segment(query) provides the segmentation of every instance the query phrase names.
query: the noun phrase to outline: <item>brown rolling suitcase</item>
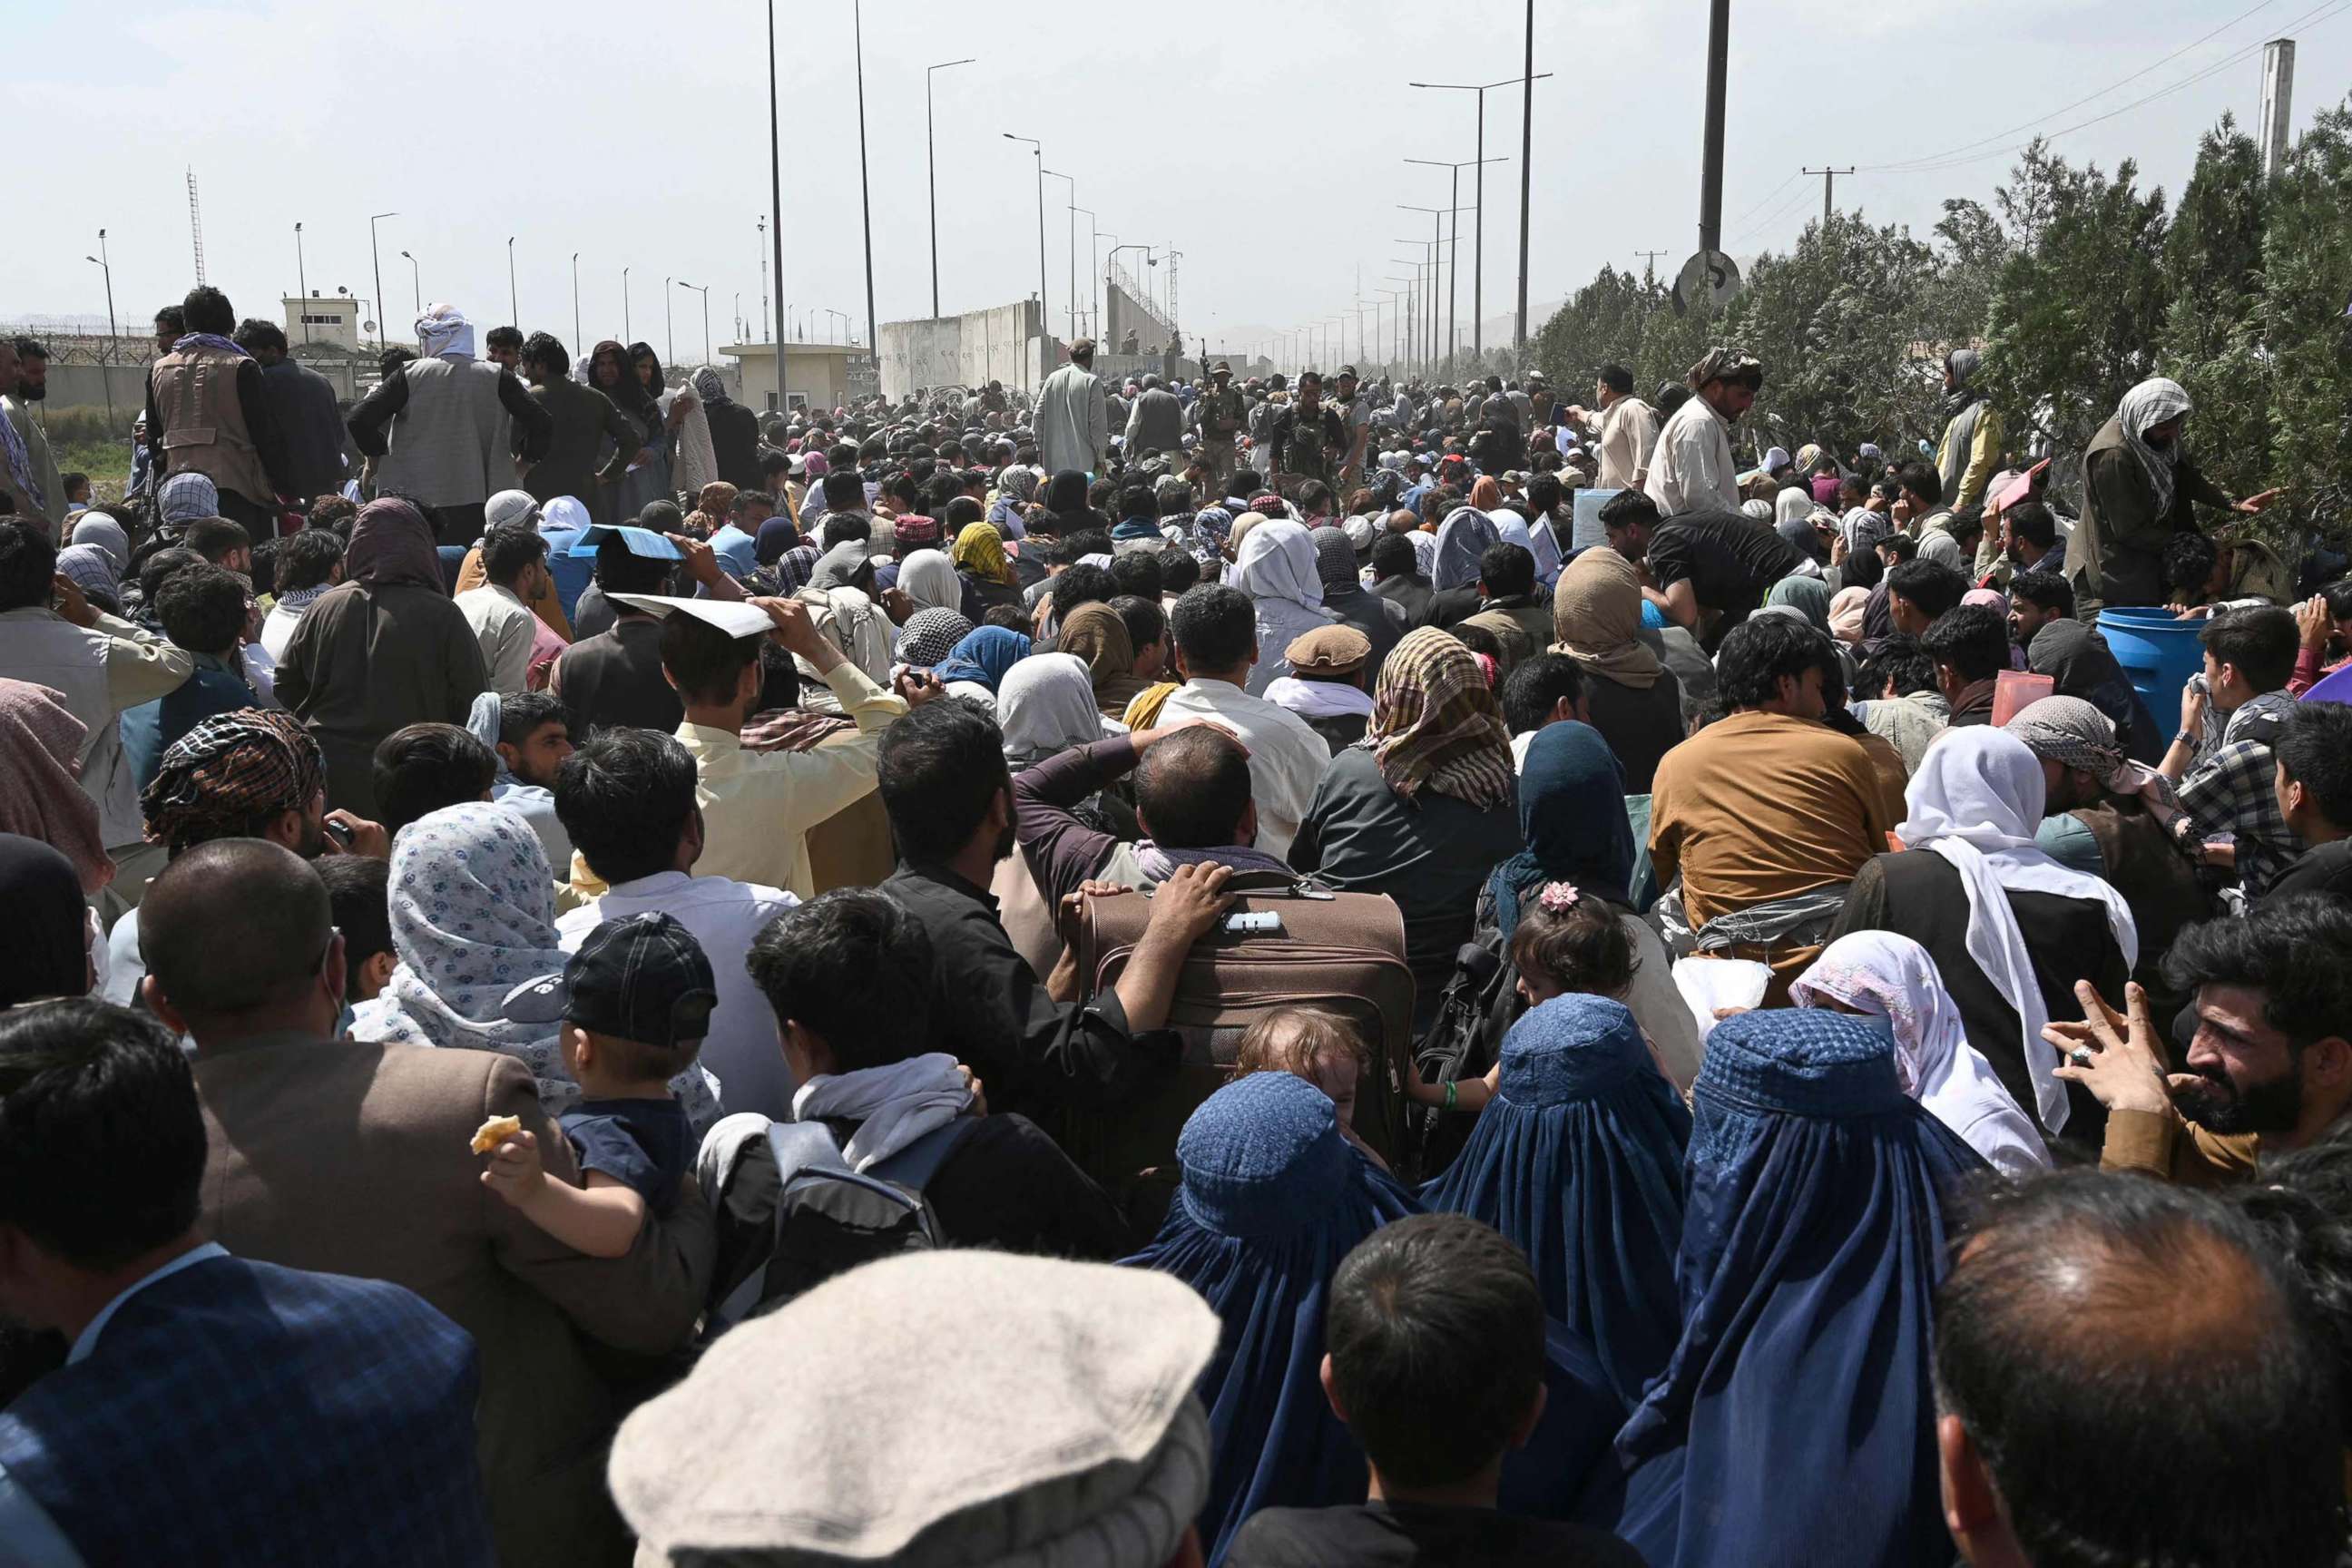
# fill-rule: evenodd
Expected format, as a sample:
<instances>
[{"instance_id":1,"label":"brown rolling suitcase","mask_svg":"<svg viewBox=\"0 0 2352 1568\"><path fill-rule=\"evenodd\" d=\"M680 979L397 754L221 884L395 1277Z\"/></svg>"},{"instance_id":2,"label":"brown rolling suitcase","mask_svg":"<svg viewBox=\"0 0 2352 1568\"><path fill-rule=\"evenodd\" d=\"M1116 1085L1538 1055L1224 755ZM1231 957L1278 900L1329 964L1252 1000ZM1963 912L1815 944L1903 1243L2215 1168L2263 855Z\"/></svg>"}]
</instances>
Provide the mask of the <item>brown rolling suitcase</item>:
<instances>
[{"instance_id":1,"label":"brown rolling suitcase","mask_svg":"<svg viewBox=\"0 0 2352 1568\"><path fill-rule=\"evenodd\" d=\"M1231 1078L1244 1031L1263 1014L1280 1006L1308 1006L1338 1015L1354 1027L1368 1047L1352 1121L1357 1134L1392 1163L1406 1146L1402 1065L1411 1047L1415 983L1405 963L1402 914L1386 896L1332 892L1310 881L1261 873L1234 877L1227 889L1237 895L1225 921L1189 952L1166 1025L1183 1037L1183 1054L1176 1077L1143 1100L1107 1112L1069 1113L1057 1119L1055 1131L1073 1160L1128 1202L1130 1214L1150 1223L1174 1184L1176 1138L1193 1110ZM1150 894L1139 892L1067 900L1061 912L1065 937L1085 994L1097 994L1116 984L1150 919ZM1278 931L1231 931L1234 916L1273 915Z\"/></svg>"}]
</instances>

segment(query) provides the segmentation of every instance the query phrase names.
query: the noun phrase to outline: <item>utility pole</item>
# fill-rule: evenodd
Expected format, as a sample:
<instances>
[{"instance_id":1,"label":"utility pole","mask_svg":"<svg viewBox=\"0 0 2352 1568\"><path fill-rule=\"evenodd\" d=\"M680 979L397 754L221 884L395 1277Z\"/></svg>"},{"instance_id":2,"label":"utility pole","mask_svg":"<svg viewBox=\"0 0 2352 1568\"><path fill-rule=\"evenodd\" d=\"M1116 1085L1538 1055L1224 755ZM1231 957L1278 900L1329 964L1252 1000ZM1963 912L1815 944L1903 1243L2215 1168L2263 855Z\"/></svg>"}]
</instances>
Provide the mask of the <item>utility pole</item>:
<instances>
[{"instance_id":1,"label":"utility pole","mask_svg":"<svg viewBox=\"0 0 2352 1568\"><path fill-rule=\"evenodd\" d=\"M1725 121L1730 0L1710 0L1699 233L1700 249L1709 252L1720 251Z\"/></svg>"},{"instance_id":2,"label":"utility pole","mask_svg":"<svg viewBox=\"0 0 2352 1568\"><path fill-rule=\"evenodd\" d=\"M1532 91L1535 41L1535 0L1527 0L1525 17L1525 51L1523 73L1523 95L1522 182L1515 350L1524 363L1528 332L1532 144Z\"/></svg>"},{"instance_id":3,"label":"utility pole","mask_svg":"<svg viewBox=\"0 0 2352 1568\"><path fill-rule=\"evenodd\" d=\"M781 205L781 174L778 92L776 81L774 0L768 0L768 79L771 112L772 214L775 221L772 237L775 288L779 305L784 283ZM776 406L781 412L789 408L786 388L784 334L780 327L773 340L776 350ZM762 289L763 322L766 315L766 279L763 271Z\"/></svg>"},{"instance_id":4,"label":"utility pole","mask_svg":"<svg viewBox=\"0 0 2352 1568\"><path fill-rule=\"evenodd\" d=\"M514 251L515 237L509 237L507 247L509 268L510 300L510 324L520 327L519 296L516 289Z\"/></svg>"},{"instance_id":5,"label":"utility pole","mask_svg":"<svg viewBox=\"0 0 2352 1568\"><path fill-rule=\"evenodd\" d=\"M929 188L932 289L932 319L940 317L937 244L935 149L932 104L932 77L937 70L975 62L972 58L927 66L926 72L927 166Z\"/></svg>"},{"instance_id":6,"label":"utility pole","mask_svg":"<svg viewBox=\"0 0 2352 1568\"><path fill-rule=\"evenodd\" d=\"M1849 175L1856 172L1852 165L1843 169L1829 167L1819 169L1805 167L1800 172L1806 175L1820 174L1824 180L1822 219L1825 226L1833 215L1833 178L1842 174Z\"/></svg>"},{"instance_id":7,"label":"utility pole","mask_svg":"<svg viewBox=\"0 0 2352 1568\"><path fill-rule=\"evenodd\" d=\"M583 356L578 271L579 253L575 252L572 254L572 279L574 300L574 328L573 353L575 356Z\"/></svg>"},{"instance_id":8,"label":"utility pole","mask_svg":"<svg viewBox=\"0 0 2352 1568\"><path fill-rule=\"evenodd\" d=\"M861 194L861 212L863 224L865 271L869 340L876 338L876 321L871 230L862 55L862 0L854 0L853 8L856 66L857 85ZM878 344L869 341L869 350L878 366Z\"/></svg>"},{"instance_id":9,"label":"utility pole","mask_svg":"<svg viewBox=\"0 0 2352 1568\"><path fill-rule=\"evenodd\" d=\"M294 226L298 253L298 286L304 299L304 307L300 311L304 344L310 342L310 312L307 308L308 296L306 266L303 254L303 225L299 220ZM110 336L113 334L110 270ZM100 230L100 235L102 247L104 243L105 230Z\"/></svg>"},{"instance_id":10,"label":"utility pole","mask_svg":"<svg viewBox=\"0 0 2352 1568\"><path fill-rule=\"evenodd\" d=\"M1655 279L1654 262L1658 257L1670 253L1664 249L1635 250L1632 253L1645 258L1645 282L1654 283Z\"/></svg>"}]
</instances>

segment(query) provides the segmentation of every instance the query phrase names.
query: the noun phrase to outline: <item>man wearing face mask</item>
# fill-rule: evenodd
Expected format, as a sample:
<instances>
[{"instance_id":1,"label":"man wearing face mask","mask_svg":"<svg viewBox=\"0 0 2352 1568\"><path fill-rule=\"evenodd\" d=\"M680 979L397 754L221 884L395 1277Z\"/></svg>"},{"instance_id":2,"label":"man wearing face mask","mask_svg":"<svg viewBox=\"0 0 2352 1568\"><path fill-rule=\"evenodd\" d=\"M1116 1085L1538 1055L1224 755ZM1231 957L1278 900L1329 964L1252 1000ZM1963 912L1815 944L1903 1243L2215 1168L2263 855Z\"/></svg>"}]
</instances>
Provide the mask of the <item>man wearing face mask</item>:
<instances>
[{"instance_id":1,"label":"man wearing face mask","mask_svg":"<svg viewBox=\"0 0 2352 1568\"><path fill-rule=\"evenodd\" d=\"M2075 587L2078 617L2093 622L2105 605L2152 605L2163 602L2163 547L2174 533L2196 528L2192 503L2199 502L2248 515L2259 512L2279 493L2275 489L2236 501L2207 479L2185 455L2181 437L2191 402L2179 384L2159 376L2132 387L2084 452L2084 512L2066 550L2065 573Z\"/></svg>"}]
</instances>

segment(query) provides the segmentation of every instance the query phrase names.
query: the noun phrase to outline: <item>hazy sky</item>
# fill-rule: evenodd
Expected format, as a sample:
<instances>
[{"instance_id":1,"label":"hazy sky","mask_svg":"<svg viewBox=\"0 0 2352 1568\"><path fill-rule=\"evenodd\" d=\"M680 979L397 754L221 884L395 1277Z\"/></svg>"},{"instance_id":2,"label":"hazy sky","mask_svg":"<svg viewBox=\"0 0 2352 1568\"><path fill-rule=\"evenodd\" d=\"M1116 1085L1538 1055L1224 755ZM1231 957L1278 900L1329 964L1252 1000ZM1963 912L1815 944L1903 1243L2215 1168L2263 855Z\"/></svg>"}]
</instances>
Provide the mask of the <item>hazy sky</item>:
<instances>
[{"instance_id":1,"label":"hazy sky","mask_svg":"<svg viewBox=\"0 0 2352 1568\"><path fill-rule=\"evenodd\" d=\"M625 7L591 0L407 0L396 5L189 6L135 0L68 6L18 0L7 23L12 52L39 68L19 76L0 320L103 312L95 231L108 228L119 316L133 331L193 281L184 167L202 182L207 274L246 314L279 315L275 298L296 290L295 221L302 220L310 286L374 297L367 215L396 209L379 227L393 338L409 335L414 252L425 300L449 299L486 325L508 319L507 236L511 234L523 325L572 338L572 252L586 339L621 333L623 267L629 267L631 332L665 350L664 277L709 284L712 343L760 312L759 218L770 207L764 8L747 0L672 0ZM1038 286L1034 163L1003 132L1035 136L1105 232L1182 251L1181 326L1221 347L1355 308L1360 268L1366 307L1430 220L1395 204L1444 205L1448 175L1402 161L1474 156L1475 95L1410 90L1408 79L1491 81L1521 69L1520 0L1084 3L1074 0L870 0L864 9L876 310L884 321L929 314L923 66L976 55L937 79L940 303L950 312L1021 299ZM1726 247L1740 257L1790 242L1819 208L1820 180L1790 179L1802 164L1894 165L1977 142L1962 166L1842 177L1838 202L1925 231L1946 195L1985 195L2027 134L2101 116L2282 32L2300 39L2294 125L2344 96L2352 75L2351 0L1982 0L1961 6L1831 0L1735 0L1728 106ZM1670 268L1695 247L1706 0L1538 1L1536 108L1531 302L1549 302L1640 248L1663 247ZM785 300L865 317L850 5L793 0L779 7L785 153ZM2137 158L2146 177L2177 192L2201 132L2227 110L2255 120L2261 61L2250 55L2183 89L2059 139L2071 158ZM1516 292L1520 90L1486 94L1487 188L1486 317L1505 316ZM1066 184L1045 181L1046 289L1057 331L1068 300ZM672 289L677 359L702 357L701 297ZM1078 273L1086 293L1087 219L1078 216Z\"/></svg>"}]
</instances>

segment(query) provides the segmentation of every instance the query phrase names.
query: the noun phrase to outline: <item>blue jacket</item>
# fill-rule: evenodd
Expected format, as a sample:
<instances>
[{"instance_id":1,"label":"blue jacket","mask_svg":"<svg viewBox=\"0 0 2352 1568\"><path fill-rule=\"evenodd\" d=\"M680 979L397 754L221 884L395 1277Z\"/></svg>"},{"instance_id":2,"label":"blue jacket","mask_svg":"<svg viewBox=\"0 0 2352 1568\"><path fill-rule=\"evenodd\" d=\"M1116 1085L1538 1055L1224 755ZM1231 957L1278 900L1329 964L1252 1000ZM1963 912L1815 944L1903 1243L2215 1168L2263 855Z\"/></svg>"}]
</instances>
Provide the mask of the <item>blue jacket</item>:
<instances>
[{"instance_id":1,"label":"blue jacket","mask_svg":"<svg viewBox=\"0 0 2352 1568\"><path fill-rule=\"evenodd\" d=\"M258 699L251 687L215 656L197 654L195 670L184 684L160 700L123 710L120 721L122 746L138 788L142 792L156 777L163 753L198 722L208 717L258 705Z\"/></svg>"}]
</instances>

